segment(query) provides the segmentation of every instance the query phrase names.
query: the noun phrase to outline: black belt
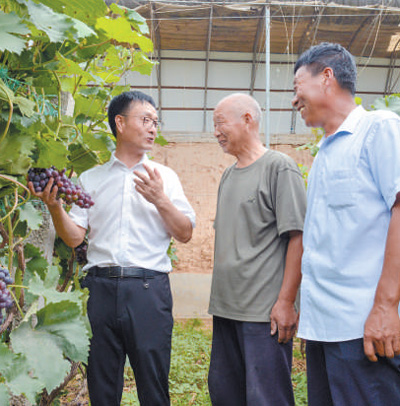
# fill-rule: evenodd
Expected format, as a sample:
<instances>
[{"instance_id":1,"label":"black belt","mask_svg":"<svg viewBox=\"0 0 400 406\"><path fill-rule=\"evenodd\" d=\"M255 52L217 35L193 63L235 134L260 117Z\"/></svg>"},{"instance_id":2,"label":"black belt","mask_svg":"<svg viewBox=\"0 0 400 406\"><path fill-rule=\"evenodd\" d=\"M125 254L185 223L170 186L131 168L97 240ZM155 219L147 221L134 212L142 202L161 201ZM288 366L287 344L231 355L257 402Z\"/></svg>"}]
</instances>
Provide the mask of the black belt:
<instances>
[{"instance_id":1,"label":"black belt","mask_svg":"<svg viewBox=\"0 0 400 406\"><path fill-rule=\"evenodd\" d=\"M94 266L89 269L87 274L92 276L114 278L138 278L149 279L153 278L158 275L164 274L163 272L137 267L124 267L116 266L102 267Z\"/></svg>"}]
</instances>

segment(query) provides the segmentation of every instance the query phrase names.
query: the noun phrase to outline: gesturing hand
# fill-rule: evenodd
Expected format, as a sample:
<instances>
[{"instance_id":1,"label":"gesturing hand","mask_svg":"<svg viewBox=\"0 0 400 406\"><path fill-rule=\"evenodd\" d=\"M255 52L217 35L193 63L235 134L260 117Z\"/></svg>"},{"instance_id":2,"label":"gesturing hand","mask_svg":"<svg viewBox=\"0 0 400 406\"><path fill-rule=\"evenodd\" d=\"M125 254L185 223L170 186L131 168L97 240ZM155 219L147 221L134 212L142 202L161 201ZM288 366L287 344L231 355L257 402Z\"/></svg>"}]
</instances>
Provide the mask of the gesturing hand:
<instances>
[{"instance_id":1,"label":"gesturing hand","mask_svg":"<svg viewBox=\"0 0 400 406\"><path fill-rule=\"evenodd\" d=\"M134 173L138 178L134 179L135 185L136 183L135 189L148 201L156 205L159 201L163 199L164 194L163 187L163 182L160 174L156 169L152 170L150 167L143 163L143 166L147 172L148 176L143 174L138 171L134 171Z\"/></svg>"}]
</instances>

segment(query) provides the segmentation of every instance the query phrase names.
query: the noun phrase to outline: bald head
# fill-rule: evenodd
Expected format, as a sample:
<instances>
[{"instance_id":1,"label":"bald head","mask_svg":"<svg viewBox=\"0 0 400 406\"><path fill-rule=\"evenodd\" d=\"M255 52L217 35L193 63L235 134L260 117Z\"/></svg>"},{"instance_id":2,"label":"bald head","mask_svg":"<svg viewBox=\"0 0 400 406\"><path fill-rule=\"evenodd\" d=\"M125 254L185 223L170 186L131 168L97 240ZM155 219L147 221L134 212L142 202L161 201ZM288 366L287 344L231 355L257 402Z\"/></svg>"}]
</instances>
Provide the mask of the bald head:
<instances>
[{"instance_id":1,"label":"bald head","mask_svg":"<svg viewBox=\"0 0 400 406\"><path fill-rule=\"evenodd\" d=\"M222 108L226 109L235 117L239 118L248 112L251 115L255 123L259 126L261 118L261 110L260 106L256 100L251 96L246 94L240 93L234 93L224 98L220 101L216 107L216 110Z\"/></svg>"}]
</instances>

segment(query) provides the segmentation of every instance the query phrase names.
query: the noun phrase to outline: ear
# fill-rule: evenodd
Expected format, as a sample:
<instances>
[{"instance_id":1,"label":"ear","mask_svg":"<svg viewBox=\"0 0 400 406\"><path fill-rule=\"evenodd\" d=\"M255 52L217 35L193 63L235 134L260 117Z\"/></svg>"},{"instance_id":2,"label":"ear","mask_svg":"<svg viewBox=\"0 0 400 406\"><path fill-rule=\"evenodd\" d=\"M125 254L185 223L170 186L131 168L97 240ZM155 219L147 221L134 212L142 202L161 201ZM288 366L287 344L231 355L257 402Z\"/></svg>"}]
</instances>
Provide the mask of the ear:
<instances>
[{"instance_id":1,"label":"ear","mask_svg":"<svg viewBox=\"0 0 400 406\"><path fill-rule=\"evenodd\" d=\"M124 123L123 116L119 115L116 115L115 117L115 121L117 132L117 133L121 133L123 129L124 125Z\"/></svg>"},{"instance_id":2,"label":"ear","mask_svg":"<svg viewBox=\"0 0 400 406\"><path fill-rule=\"evenodd\" d=\"M246 112L243 116L244 120L246 124L250 124L253 120L253 118L250 112Z\"/></svg>"},{"instance_id":3,"label":"ear","mask_svg":"<svg viewBox=\"0 0 400 406\"><path fill-rule=\"evenodd\" d=\"M326 67L321 73L323 79L323 83L325 84L329 84L331 81L335 79L334 73L331 67Z\"/></svg>"}]
</instances>

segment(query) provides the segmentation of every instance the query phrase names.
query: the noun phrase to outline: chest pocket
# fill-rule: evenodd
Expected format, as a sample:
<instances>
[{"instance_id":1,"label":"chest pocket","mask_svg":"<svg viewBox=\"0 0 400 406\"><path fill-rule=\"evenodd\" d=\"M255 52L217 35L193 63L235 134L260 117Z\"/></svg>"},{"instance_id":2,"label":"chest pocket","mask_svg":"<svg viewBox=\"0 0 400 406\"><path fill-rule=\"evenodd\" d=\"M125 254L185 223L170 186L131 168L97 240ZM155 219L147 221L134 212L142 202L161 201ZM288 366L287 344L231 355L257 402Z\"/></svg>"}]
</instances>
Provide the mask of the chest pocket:
<instances>
[{"instance_id":1,"label":"chest pocket","mask_svg":"<svg viewBox=\"0 0 400 406\"><path fill-rule=\"evenodd\" d=\"M335 208L344 208L354 206L357 202L357 198L359 190L359 185L356 168L353 169L337 170L331 172L330 177L327 183L327 191L328 195L327 200L328 206Z\"/></svg>"}]
</instances>

